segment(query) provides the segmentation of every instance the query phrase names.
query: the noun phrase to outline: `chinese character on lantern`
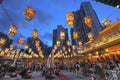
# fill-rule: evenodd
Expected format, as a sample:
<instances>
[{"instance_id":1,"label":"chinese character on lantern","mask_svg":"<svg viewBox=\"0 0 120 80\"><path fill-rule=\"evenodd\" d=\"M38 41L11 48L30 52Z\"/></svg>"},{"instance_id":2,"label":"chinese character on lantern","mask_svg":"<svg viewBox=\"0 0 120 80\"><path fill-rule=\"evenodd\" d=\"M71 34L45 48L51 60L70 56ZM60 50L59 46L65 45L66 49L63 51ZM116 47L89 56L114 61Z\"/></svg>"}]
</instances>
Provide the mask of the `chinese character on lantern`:
<instances>
[{"instance_id":1,"label":"chinese character on lantern","mask_svg":"<svg viewBox=\"0 0 120 80\"><path fill-rule=\"evenodd\" d=\"M74 22L74 13L72 12L70 12L66 15L67 23L69 26L72 26Z\"/></svg>"},{"instance_id":2,"label":"chinese character on lantern","mask_svg":"<svg viewBox=\"0 0 120 80\"><path fill-rule=\"evenodd\" d=\"M32 9L32 8L28 6L25 10L24 14L27 21L29 21L33 18L36 13L36 11Z\"/></svg>"},{"instance_id":3,"label":"chinese character on lantern","mask_svg":"<svg viewBox=\"0 0 120 80\"><path fill-rule=\"evenodd\" d=\"M86 16L84 19L84 22L86 26L91 27L93 22L92 23L92 18L90 16Z\"/></svg>"},{"instance_id":4,"label":"chinese character on lantern","mask_svg":"<svg viewBox=\"0 0 120 80\"><path fill-rule=\"evenodd\" d=\"M73 32L73 38L76 39L78 38L78 32Z\"/></svg>"},{"instance_id":5,"label":"chinese character on lantern","mask_svg":"<svg viewBox=\"0 0 120 80\"><path fill-rule=\"evenodd\" d=\"M11 24L9 31L8 35L9 34L11 36L15 36L16 33L18 28L16 27L18 26L12 25Z\"/></svg>"},{"instance_id":6,"label":"chinese character on lantern","mask_svg":"<svg viewBox=\"0 0 120 80\"><path fill-rule=\"evenodd\" d=\"M65 31L63 29L60 33L60 39L63 40L65 39Z\"/></svg>"}]
</instances>

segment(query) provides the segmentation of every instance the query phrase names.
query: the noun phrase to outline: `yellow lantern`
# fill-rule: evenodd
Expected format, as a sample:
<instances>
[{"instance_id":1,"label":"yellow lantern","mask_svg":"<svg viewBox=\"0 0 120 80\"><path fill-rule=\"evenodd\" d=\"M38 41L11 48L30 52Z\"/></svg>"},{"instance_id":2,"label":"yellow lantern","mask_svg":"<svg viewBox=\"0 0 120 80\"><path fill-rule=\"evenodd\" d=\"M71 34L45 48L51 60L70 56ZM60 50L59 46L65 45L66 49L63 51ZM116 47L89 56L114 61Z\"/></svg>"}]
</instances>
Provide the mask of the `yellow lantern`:
<instances>
[{"instance_id":1,"label":"yellow lantern","mask_svg":"<svg viewBox=\"0 0 120 80\"><path fill-rule=\"evenodd\" d=\"M74 13L72 12L70 12L66 15L67 23L69 26L72 26L74 22Z\"/></svg>"},{"instance_id":2,"label":"yellow lantern","mask_svg":"<svg viewBox=\"0 0 120 80\"><path fill-rule=\"evenodd\" d=\"M64 46L62 47L65 52L66 48L66 47Z\"/></svg>"},{"instance_id":3,"label":"yellow lantern","mask_svg":"<svg viewBox=\"0 0 120 80\"><path fill-rule=\"evenodd\" d=\"M36 29L32 31L32 38L37 38L38 36L38 29L37 31Z\"/></svg>"},{"instance_id":4,"label":"yellow lantern","mask_svg":"<svg viewBox=\"0 0 120 80\"><path fill-rule=\"evenodd\" d=\"M20 38L19 43L19 45L23 45L24 41L24 38Z\"/></svg>"},{"instance_id":5,"label":"yellow lantern","mask_svg":"<svg viewBox=\"0 0 120 80\"><path fill-rule=\"evenodd\" d=\"M102 23L105 25L103 26L110 26L110 24L111 24L109 19L107 18L105 18Z\"/></svg>"},{"instance_id":6,"label":"yellow lantern","mask_svg":"<svg viewBox=\"0 0 120 80\"><path fill-rule=\"evenodd\" d=\"M60 39L63 40L65 39L65 31L63 29L60 33Z\"/></svg>"},{"instance_id":7,"label":"yellow lantern","mask_svg":"<svg viewBox=\"0 0 120 80\"><path fill-rule=\"evenodd\" d=\"M54 50L58 49L57 48L57 45L54 45Z\"/></svg>"},{"instance_id":8,"label":"yellow lantern","mask_svg":"<svg viewBox=\"0 0 120 80\"><path fill-rule=\"evenodd\" d=\"M57 45L56 43L57 47L60 47L60 42L61 41L57 40Z\"/></svg>"},{"instance_id":9,"label":"yellow lantern","mask_svg":"<svg viewBox=\"0 0 120 80\"><path fill-rule=\"evenodd\" d=\"M92 18L90 16L86 16L84 19L84 24L85 22L86 26L91 27L93 22L92 23Z\"/></svg>"},{"instance_id":10,"label":"yellow lantern","mask_svg":"<svg viewBox=\"0 0 120 80\"><path fill-rule=\"evenodd\" d=\"M0 47L4 46L6 42L6 38L2 37L0 37Z\"/></svg>"},{"instance_id":11,"label":"yellow lantern","mask_svg":"<svg viewBox=\"0 0 120 80\"><path fill-rule=\"evenodd\" d=\"M12 25L11 24L9 31L8 35L9 34L11 36L15 36L16 33L18 28L16 27L18 26Z\"/></svg>"},{"instance_id":12,"label":"yellow lantern","mask_svg":"<svg viewBox=\"0 0 120 80\"><path fill-rule=\"evenodd\" d=\"M70 47L71 43L70 45L70 40L67 41L67 46Z\"/></svg>"},{"instance_id":13,"label":"yellow lantern","mask_svg":"<svg viewBox=\"0 0 120 80\"><path fill-rule=\"evenodd\" d=\"M93 37L92 32L89 32L88 35L89 41L93 41Z\"/></svg>"},{"instance_id":14,"label":"yellow lantern","mask_svg":"<svg viewBox=\"0 0 120 80\"><path fill-rule=\"evenodd\" d=\"M73 32L73 38L76 39L78 38L78 32Z\"/></svg>"},{"instance_id":15,"label":"yellow lantern","mask_svg":"<svg viewBox=\"0 0 120 80\"><path fill-rule=\"evenodd\" d=\"M29 44L25 44L25 49L28 49L29 48Z\"/></svg>"},{"instance_id":16,"label":"yellow lantern","mask_svg":"<svg viewBox=\"0 0 120 80\"><path fill-rule=\"evenodd\" d=\"M76 48L76 46L74 45L72 45L72 49L75 50Z\"/></svg>"},{"instance_id":17,"label":"yellow lantern","mask_svg":"<svg viewBox=\"0 0 120 80\"><path fill-rule=\"evenodd\" d=\"M40 41L38 40L35 41L35 46L38 47L40 46Z\"/></svg>"},{"instance_id":18,"label":"yellow lantern","mask_svg":"<svg viewBox=\"0 0 120 80\"><path fill-rule=\"evenodd\" d=\"M81 40L78 42L80 48L81 46L82 48L82 41Z\"/></svg>"}]
</instances>

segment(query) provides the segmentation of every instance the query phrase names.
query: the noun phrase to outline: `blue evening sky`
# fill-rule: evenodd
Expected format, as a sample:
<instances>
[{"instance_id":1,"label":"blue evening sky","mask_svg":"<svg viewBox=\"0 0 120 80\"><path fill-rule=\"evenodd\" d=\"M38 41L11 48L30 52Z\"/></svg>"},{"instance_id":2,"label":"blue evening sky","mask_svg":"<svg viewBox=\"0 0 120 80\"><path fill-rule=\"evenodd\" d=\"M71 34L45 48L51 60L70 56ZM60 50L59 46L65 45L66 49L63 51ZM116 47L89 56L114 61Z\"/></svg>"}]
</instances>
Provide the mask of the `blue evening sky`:
<instances>
[{"instance_id":1,"label":"blue evening sky","mask_svg":"<svg viewBox=\"0 0 120 80\"><path fill-rule=\"evenodd\" d=\"M52 46L52 31L57 28L57 25L62 25L69 30L70 30L69 26L64 26L66 21L66 14L71 11L75 11L79 9L80 9L81 2L90 1L92 5L92 6L95 10L101 23L104 18L108 17L112 22L112 23L116 21L116 18L120 18L120 9L97 2L96 2L92 0L4 0L2 4L3 8L4 7L7 14L4 11L0 4L0 32L2 32L6 34L8 34L9 28L12 23L10 19L9 21L9 17L13 20L14 24L18 26L18 30L16 35L17 36L13 37L14 41L14 44L17 44L19 39L19 38L24 37L26 39L31 36L32 32L32 30L37 29L39 32L39 39L40 39L45 43L50 46ZM24 11L27 6L30 6L37 11L37 12L33 20L27 23L26 23L24 15Z\"/></svg>"}]
</instances>

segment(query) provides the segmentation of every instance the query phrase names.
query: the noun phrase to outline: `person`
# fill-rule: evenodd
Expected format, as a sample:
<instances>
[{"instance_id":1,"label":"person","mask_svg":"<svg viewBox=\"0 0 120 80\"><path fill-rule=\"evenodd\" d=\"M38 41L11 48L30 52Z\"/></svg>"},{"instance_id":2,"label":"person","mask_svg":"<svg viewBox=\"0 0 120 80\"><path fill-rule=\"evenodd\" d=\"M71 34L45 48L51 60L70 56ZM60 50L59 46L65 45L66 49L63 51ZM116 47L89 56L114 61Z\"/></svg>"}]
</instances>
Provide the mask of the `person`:
<instances>
[{"instance_id":1,"label":"person","mask_svg":"<svg viewBox=\"0 0 120 80\"><path fill-rule=\"evenodd\" d=\"M78 62L74 65L75 71L75 76L78 77L79 77L79 74L80 66Z\"/></svg>"}]
</instances>

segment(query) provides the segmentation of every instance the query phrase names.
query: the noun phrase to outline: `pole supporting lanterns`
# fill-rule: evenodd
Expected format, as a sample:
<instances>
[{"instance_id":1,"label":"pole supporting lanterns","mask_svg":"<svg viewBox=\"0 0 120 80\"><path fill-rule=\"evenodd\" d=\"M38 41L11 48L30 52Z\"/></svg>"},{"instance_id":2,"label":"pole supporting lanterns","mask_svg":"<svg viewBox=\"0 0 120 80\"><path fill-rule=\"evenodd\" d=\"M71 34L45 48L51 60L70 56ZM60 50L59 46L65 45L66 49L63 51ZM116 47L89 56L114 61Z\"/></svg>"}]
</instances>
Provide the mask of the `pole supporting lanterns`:
<instances>
[{"instance_id":1,"label":"pole supporting lanterns","mask_svg":"<svg viewBox=\"0 0 120 80\"><path fill-rule=\"evenodd\" d=\"M71 26L74 24L74 13L72 12L70 12L66 15L67 23L70 27Z\"/></svg>"}]
</instances>

